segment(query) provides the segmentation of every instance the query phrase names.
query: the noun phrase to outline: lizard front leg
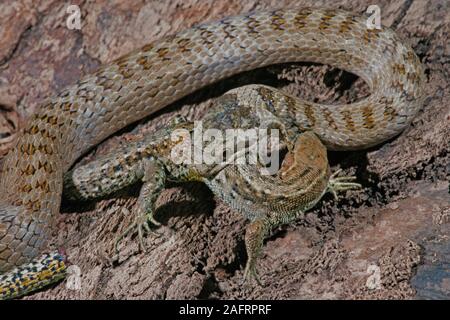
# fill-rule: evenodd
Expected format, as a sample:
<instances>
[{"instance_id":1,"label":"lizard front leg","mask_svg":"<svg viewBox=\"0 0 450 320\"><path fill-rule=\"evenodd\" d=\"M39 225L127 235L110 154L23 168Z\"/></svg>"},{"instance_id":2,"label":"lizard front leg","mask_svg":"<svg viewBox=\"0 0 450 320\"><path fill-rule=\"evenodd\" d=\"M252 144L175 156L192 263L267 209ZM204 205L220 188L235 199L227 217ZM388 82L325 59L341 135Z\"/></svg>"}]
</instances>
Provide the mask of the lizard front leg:
<instances>
[{"instance_id":1,"label":"lizard front leg","mask_svg":"<svg viewBox=\"0 0 450 320\"><path fill-rule=\"evenodd\" d=\"M143 239L144 237L144 233L155 233L150 229L150 224L157 226L161 224L154 218L155 208L155 203L159 195L165 186L166 180L166 174L164 166L162 163L155 159L150 159L142 161L140 170L143 172L143 185L140 191L139 197L137 201L136 217L134 221L116 240L115 245L116 252L118 252L118 246L121 240L132 231L137 231L141 249L145 252L146 251Z\"/></svg>"}]
</instances>

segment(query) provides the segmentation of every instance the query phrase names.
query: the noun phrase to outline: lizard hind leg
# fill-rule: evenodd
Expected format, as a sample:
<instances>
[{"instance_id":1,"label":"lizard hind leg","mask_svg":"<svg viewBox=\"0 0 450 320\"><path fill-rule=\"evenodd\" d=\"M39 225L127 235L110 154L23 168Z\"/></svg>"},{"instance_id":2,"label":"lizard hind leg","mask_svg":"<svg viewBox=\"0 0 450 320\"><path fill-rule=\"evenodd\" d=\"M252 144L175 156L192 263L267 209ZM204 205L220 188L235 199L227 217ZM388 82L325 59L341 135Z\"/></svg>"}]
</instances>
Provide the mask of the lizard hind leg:
<instances>
[{"instance_id":1,"label":"lizard hind leg","mask_svg":"<svg viewBox=\"0 0 450 320\"><path fill-rule=\"evenodd\" d=\"M118 248L120 241L131 232L137 232L138 235L140 248L145 252L144 235L148 233L158 234L152 230L151 225L156 226L162 225L154 218L155 208L155 203L159 195L165 186L166 180L166 175L164 166L157 160L153 159L145 159L141 165L141 170L143 170L143 184L137 202L136 216L135 219L120 236L116 239L115 246L116 253L118 253ZM126 213L129 210L124 209Z\"/></svg>"},{"instance_id":2,"label":"lizard hind leg","mask_svg":"<svg viewBox=\"0 0 450 320\"><path fill-rule=\"evenodd\" d=\"M244 276L242 282L243 284L247 279L251 278L255 279L258 284L262 286L258 276L256 263L259 256L261 252L263 245L263 241L270 231L270 227L267 219L263 218L258 218L249 224L246 229L245 240L245 244L248 257L246 265L244 272Z\"/></svg>"}]
</instances>

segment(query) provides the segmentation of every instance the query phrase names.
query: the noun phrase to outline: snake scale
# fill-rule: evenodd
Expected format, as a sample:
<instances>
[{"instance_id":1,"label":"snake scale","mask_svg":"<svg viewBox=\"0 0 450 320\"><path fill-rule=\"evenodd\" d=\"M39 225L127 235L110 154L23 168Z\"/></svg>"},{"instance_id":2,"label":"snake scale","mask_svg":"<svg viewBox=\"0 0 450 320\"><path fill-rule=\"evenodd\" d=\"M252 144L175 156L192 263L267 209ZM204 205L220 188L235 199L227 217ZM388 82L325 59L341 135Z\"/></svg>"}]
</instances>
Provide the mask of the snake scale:
<instances>
[{"instance_id":1,"label":"snake scale","mask_svg":"<svg viewBox=\"0 0 450 320\"><path fill-rule=\"evenodd\" d=\"M138 120L201 88L238 73L273 64L302 61L326 64L351 72L361 77L369 86L372 95L352 104L330 106L284 98L276 93L269 93L271 100L284 99L288 112L290 103L296 105L292 118L299 130L312 130L328 150L352 150L368 148L399 134L410 122L422 105L424 76L422 65L412 49L403 43L393 31L387 28L371 29L367 27L365 18L345 11L307 8L255 13L227 18L217 22L202 24L144 46L102 67L43 103L29 121L16 143L4 160L4 171L0 178L0 274L0 297L11 297L26 293L53 281L65 267L64 260L60 255L47 254L50 236L60 205L63 188L63 176L80 156L113 133ZM326 166L326 153L321 148L318 157ZM320 143L313 140L302 141L298 143L306 146Z\"/></svg>"}]
</instances>

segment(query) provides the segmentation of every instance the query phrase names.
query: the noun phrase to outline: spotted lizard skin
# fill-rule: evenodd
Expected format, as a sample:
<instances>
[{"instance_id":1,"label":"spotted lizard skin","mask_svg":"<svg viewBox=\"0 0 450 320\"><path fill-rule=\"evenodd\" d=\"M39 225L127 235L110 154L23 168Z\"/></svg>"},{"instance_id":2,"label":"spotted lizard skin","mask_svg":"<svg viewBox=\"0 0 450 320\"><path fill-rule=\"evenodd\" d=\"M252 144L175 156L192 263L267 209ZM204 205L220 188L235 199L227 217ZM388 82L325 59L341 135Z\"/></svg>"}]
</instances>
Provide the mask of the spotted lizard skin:
<instances>
[{"instance_id":1,"label":"spotted lizard skin","mask_svg":"<svg viewBox=\"0 0 450 320\"><path fill-rule=\"evenodd\" d=\"M273 64L300 61L323 63L351 72L361 77L369 85L371 96L351 104L330 106L298 100L266 87L243 88L257 93L246 95L247 100L263 98L268 101L281 101L274 112L283 119L289 119L299 132L314 131L314 137L296 136L294 141L284 140L292 143L291 153L283 164L282 172L289 172L289 167L301 162L302 154L295 152L310 144L316 147L321 165L317 164L327 183L319 186L316 193L302 203L306 209L315 203L329 186L330 176L323 150L351 150L367 148L380 143L400 133L410 122L422 105L424 76L422 65L412 49L401 41L389 28L367 29L365 18L344 11L306 8L257 13L228 18L213 23L203 24L147 45L100 68L96 73L86 76L54 97L44 102L37 113L33 115L17 142L4 159L4 170L0 178L0 273L4 273L16 267L27 263L45 252L60 206L64 175L78 158L104 139L127 125L153 113L200 88L241 72ZM213 179L202 177L205 173L202 169L186 172L195 173L214 190L225 195L226 182L250 174L247 167L230 166ZM246 236L266 234L267 225L255 223L248 231ZM241 207L242 203L227 200L234 207ZM280 181L263 182L269 184L274 183L281 187ZM307 183L300 191L312 187ZM253 245L252 252L256 253L258 248Z\"/></svg>"}]
</instances>

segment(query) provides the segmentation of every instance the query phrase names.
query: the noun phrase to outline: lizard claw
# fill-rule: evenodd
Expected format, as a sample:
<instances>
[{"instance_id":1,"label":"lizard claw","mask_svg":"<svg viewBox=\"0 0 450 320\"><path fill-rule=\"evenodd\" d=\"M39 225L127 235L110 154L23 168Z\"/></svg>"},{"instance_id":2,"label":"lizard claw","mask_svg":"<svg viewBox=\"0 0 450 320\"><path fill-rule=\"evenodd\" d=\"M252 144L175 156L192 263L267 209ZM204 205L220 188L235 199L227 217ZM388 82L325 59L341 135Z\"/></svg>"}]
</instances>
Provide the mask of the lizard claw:
<instances>
[{"instance_id":1,"label":"lizard claw","mask_svg":"<svg viewBox=\"0 0 450 320\"><path fill-rule=\"evenodd\" d=\"M118 247L119 244L130 232L137 233L140 247L143 252L146 252L146 247L144 241L144 234L151 234L159 237L161 234L153 230L149 225L152 224L158 226L162 225L154 217L152 212L144 213L144 214L140 212L137 216L133 223L131 223L123 233L116 239L115 244L115 250L117 255L119 251ZM123 210L125 214L130 214L129 210L125 207Z\"/></svg>"},{"instance_id":2,"label":"lizard claw","mask_svg":"<svg viewBox=\"0 0 450 320\"><path fill-rule=\"evenodd\" d=\"M259 278L255 262L247 262L244 272L244 274L240 284L242 285L248 280L251 278L252 278L256 281L259 286L263 287L263 285Z\"/></svg>"},{"instance_id":3,"label":"lizard claw","mask_svg":"<svg viewBox=\"0 0 450 320\"><path fill-rule=\"evenodd\" d=\"M151 223L156 226L161 226L161 223L154 218L153 209L152 211L145 214L145 220L147 221L143 222L148 225L148 223Z\"/></svg>"},{"instance_id":4,"label":"lizard claw","mask_svg":"<svg viewBox=\"0 0 450 320\"><path fill-rule=\"evenodd\" d=\"M337 177L337 176L342 170L341 168L334 173L331 176L328 183L328 191L331 192L336 200L338 199L337 194L337 192L351 190L357 190L362 188L362 185L358 183L352 181L356 180L356 176L347 176Z\"/></svg>"}]
</instances>

